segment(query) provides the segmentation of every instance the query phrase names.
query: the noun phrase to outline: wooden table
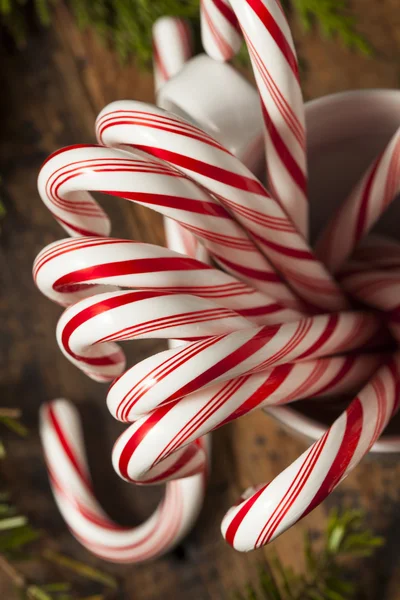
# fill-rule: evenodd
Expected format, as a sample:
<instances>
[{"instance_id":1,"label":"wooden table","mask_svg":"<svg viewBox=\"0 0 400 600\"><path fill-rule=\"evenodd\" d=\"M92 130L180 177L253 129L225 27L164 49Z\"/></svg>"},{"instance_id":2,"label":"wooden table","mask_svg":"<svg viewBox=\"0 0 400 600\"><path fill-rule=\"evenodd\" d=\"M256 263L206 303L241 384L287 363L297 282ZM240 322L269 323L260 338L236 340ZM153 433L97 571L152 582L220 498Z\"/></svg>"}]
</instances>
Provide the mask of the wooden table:
<instances>
[{"instance_id":1,"label":"wooden table","mask_svg":"<svg viewBox=\"0 0 400 600\"><path fill-rule=\"evenodd\" d=\"M304 450L304 444L285 433L273 421L259 414L249 415L214 434L213 470L207 499L198 525L178 551L148 566L108 566L88 554L69 535L57 511L49 489L37 433L37 416L40 403L60 395L73 399L82 411L95 484L109 514L127 525L140 521L154 509L162 490L134 490L114 476L109 461L111 446L121 428L109 415L104 403L106 388L90 381L63 358L56 345L54 330L60 311L34 288L31 278L31 265L36 254L44 245L65 235L41 203L36 190L36 177L42 161L49 153L63 145L93 141L95 115L109 101L124 98L152 100L152 77L130 66L122 68L111 52L99 46L91 35L78 32L67 10L60 4L51 31L36 33L22 54L5 48L1 77L1 194L8 209L0 237L0 378L2 406L21 405L32 435L23 443L10 436L6 473L17 502L35 524L47 530L50 545L118 575L121 582L120 598L147 600L159 598L207 600L231 597L231 591L255 576L258 563L268 556L269 548L243 556L229 548L220 537L219 524L225 511L248 485L271 479ZM371 599L399 599L400 521L398 506L400 491L400 470L396 456L365 461L327 502L274 544L279 556L300 570L302 539L305 528L321 529L328 508L333 504L362 506L369 512L371 526L387 535L387 546L378 553L374 564L365 562L364 575ZM400 20L397 0L359 0L352 2L359 16L360 28L374 43L378 54L373 61L354 55L332 42L323 42L315 35L304 36L294 24L298 47L308 66L303 87L308 98L347 88L399 86ZM109 198L105 205L113 221L113 234L158 243L164 242L160 216ZM161 347L160 342L131 343L129 359L133 362ZM13 599L13 593L0 575L2 597ZM33 575L39 579L46 575L39 567Z\"/></svg>"}]
</instances>

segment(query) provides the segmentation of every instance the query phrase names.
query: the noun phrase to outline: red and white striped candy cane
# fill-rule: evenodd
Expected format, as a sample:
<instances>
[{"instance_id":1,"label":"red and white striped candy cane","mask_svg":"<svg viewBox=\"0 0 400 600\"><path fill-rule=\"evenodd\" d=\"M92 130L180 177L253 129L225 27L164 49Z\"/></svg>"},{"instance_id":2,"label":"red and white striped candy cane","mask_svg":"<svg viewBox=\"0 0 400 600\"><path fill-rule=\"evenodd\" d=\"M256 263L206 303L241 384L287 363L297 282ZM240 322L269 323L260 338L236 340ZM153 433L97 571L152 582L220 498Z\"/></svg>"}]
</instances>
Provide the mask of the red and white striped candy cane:
<instances>
[{"instance_id":1,"label":"red and white striped candy cane","mask_svg":"<svg viewBox=\"0 0 400 600\"><path fill-rule=\"evenodd\" d=\"M307 396L309 391L322 396L332 393L348 392L363 384L382 362L382 356L368 355L363 357L331 358L293 364L286 364L249 377L240 377L221 384L217 384L158 408L149 414L135 420L116 442L113 452L113 466L120 476L130 482L142 484L149 483L158 483L181 477L196 470L201 470L204 460L204 454L198 446L198 440L205 434L253 410L266 406L286 404ZM128 415L124 418L130 423L133 419ZM117 416L110 403L111 412Z\"/></svg>"},{"instance_id":2,"label":"red and white striped candy cane","mask_svg":"<svg viewBox=\"0 0 400 600\"><path fill-rule=\"evenodd\" d=\"M377 372L371 380L354 399L346 410L334 423L327 432L294 462L271 482L256 489L249 489L242 497L241 502L227 513L222 524L222 531L225 538L235 549L247 551L260 547L271 541L317 506L355 467L379 437L397 408L400 400L400 354L395 354L391 360Z\"/></svg>"},{"instance_id":3,"label":"red and white striped candy cane","mask_svg":"<svg viewBox=\"0 0 400 600\"><path fill-rule=\"evenodd\" d=\"M133 419L208 386L244 375L260 372L276 365L328 356L363 347L381 328L380 321L369 314L344 312L336 315L321 315L294 322L258 327L249 327L249 322L232 311L217 306L211 301L192 296L135 290L105 293L81 300L63 312L57 327L57 337L60 347L67 358L93 379L110 381L117 377L109 391L108 403L121 420ZM169 349L147 358L121 374L125 366L123 353L115 343L117 341L152 337L185 340L197 339L181 347Z\"/></svg>"},{"instance_id":4,"label":"red and white striped candy cane","mask_svg":"<svg viewBox=\"0 0 400 600\"><path fill-rule=\"evenodd\" d=\"M299 78L297 57L288 23L279 0L230 0L230 13L236 16L245 39L250 56L262 104L265 127L267 170L270 188L273 195L280 203L300 233L307 237L308 226L307 177L304 108ZM231 37L232 28L228 20L221 20L217 11L209 11L209 4L214 4L214 0L210 0L201 4L202 13L203 41L206 52L216 59L229 59L232 54L227 52L225 57L215 42L215 36L209 35L209 31L216 29L222 37Z\"/></svg>"},{"instance_id":5,"label":"red and white striped candy cane","mask_svg":"<svg viewBox=\"0 0 400 600\"><path fill-rule=\"evenodd\" d=\"M130 145L168 162L212 193L220 202L250 234L269 261L268 276L274 283L273 294L280 302L287 297L288 284L308 303L322 311L340 310L346 308L346 300L330 274L314 256L303 237L297 230L280 206L270 195L254 175L236 158L212 138L185 121L159 108L136 101L113 102L102 110L96 122L97 135L100 142L111 146ZM287 283L277 282L273 267L286 278ZM222 261L221 266L226 269L230 261ZM286 289L286 297L281 289Z\"/></svg>"},{"instance_id":6,"label":"red and white striped candy cane","mask_svg":"<svg viewBox=\"0 0 400 600\"><path fill-rule=\"evenodd\" d=\"M158 556L172 549L188 532L197 518L202 505L205 489L205 471L198 475L177 480L167 484L164 499L152 516L144 523L134 528L121 527L112 521L105 513L96 499L93 489L86 458L80 421L77 411L70 402L60 399L42 406L40 416L40 430L51 487L60 511L74 536L89 550L106 560L121 563L141 562ZM203 438L197 443L207 454L207 439Z\"/></svg>"},{"instance_id":7,"label":"red and white striped candy cane","mask_svg":"<svg viewBox=\"0 0 400 600\"><path fill-rule=\"evenodd\" d=\"M156 92L161 88L163 84L180 71L185 62L192 56L193 50L193 45L191 31L188 24L185 20L166 16L158 19L154 24L152 30L153 54L153 66Z\"/></svg>"},{"instance_id":8,"label":"red and white striped candy cane","mask_svg":"<svg viewBox=\"0 0 400 600\"><path fill-rule=\"evenodd\" d=\"M203 45L208 54L217 60L221 60L225 61L231 59L239 50L242 44L242 38L239 25L235 14L227 0L201 0L201 8L200 12L201 20L201 32Z\"/></svg>"},{"instance_id":9,"label":"red and white striped candy cane","mask_svg":"<svg viewBox=\"0 0 400 600\"><path fill-rule=\"evenodd\" d=\"M115 381L109 392L108 403L115 417L134 424L118 439L113 456L114 465L121 476L140 483L154 483L184 477L193 482L196 491L205 468L207 454L198 438L209 430L258 406L288 402L310 393L323 394L356 385L375 369L381 357L328 358L323 360L316 357L358 347L370 339L380 326L377 320L361 313L313 317L289 324L255 327L234 309L241 309L238 287L225 289L235 304L226 306L219 287L221 280L232 287L233 277L220 274L211 294L187 295L191 271L195 271L197 288L201 287L201 270L207 270L217 280L217 274L201 263L148 245L96 237L60 241L40 253L34 267L35 277L42 290L53 299L63 304L75 302L60 319L58 336L63 352L92 378L102 381L110 380L124 371L124 358L114 341L140 337L167 337L192 340L186 345L168 350L133 367ZM76 468L63 432L44 410L43 431L50 430L50 445L44 440L47 456L52 455L55 442L69 465L68 477L58 478L52 474L56 498L69 526L88 548L111 560L140 560L169 548L189 526L179 509L181 528L160 547L158 536L145 537L145 543L136 528L121 538L115 525L110 525L110 543L99 543L99 537L107 522L82 475L83 467ZM84 148L74 148L71 162L71 150L55 154L44 166L38 182L42 197L65 227L74 232L92 228L93 232L103 231L108 223L85 189L108 191L95 179L105 166L98 156L106 160L109 191L113 168L125 173L127 154L120 151L122 162L113 163L114 155L96 154L94 173L80 154ZM162 279L162 270L158 264L161 278L155 286L154 267L166 255L171 262L164 265L171 279ZM175 267L185 261L186 281L172 269L172 259L177 259ZM189 512L193 517L200 502L196 495ZM129 194L131 179L126 179L123 195ZM286 364L293 360L304 360L304 364ZM133 291L120 291L121 287L136 287ZM104 285L116 290L104 293Z\"/></svg>"},{"instance_id":10,"label":"red and white striped candy cane","mask_svg":"<svg viewBox=\"0 0 400 600\"><path fill-rule=\"evenodd\" d=\"M354 255L354 259L348 262L341 271L340 276L341 285L354 297L365 303L378 309L384 314L386 322L396 341L400 343L400 244L393 240L386 239L381 236L373 236L371 240L366 242Z\"/></svg>"},{"instance_id":11,"label":"red and white striped candy cane","mask_svg":"<svg viewBox=\"0 0 400 600\"><path fill-rule=\"evenodd\" d=\"M395 134L382 154L376 159L352 193L343 203L320 237L316 247L316 253L332 272L336 272L351 254L359 241L365 236L400 191L400 128Z\"/></svg>"},{"instance_id":12,"label":"red and white striped candy cane","mask_svg":"<svg viewBox=\"0 0 400 600\"><path fill-rule=\"evenodd\" d=\"M98 146L77 146L64 149L52 155L44 164L39 176L39 191L44 202L57 220L70 235L108 235L110 225L108 218L103 210L86 190L96 191L116 196L153 208L165 216L174 218L200 239L218 264L266 294L266 304L298 307L300 303L284 285L276 274L266 272L267 262L243 229L238 225L226 210L203 189L181 173L167 164L139 153ZM278 302L270 297L276 288L283 296Z\"/></svg>"},{"instance_id":13,"label":"red and white striped candy cane","mask_svg":"<svg viewBox=\"0 0 400 600\"><path fill-rule=\"evenodd\" d=\"M250 286L219 270L213 268L200 261L159 246L120 239L96 237L70 238L52 243L42 250L36 258L33 269L34 280L39 289L49 298L63 306L67 306L95 293L126 288L163 292L171 294L189 294L211 300L220 306L233 310L250 321L259 324L296 320L299 315L294 311L280 309L265 302L265 296Z\"/></svg>"},{"instance_id":14,"label":"red and white striped candy cane","mask_svg":"<svg viewBox=\"0 0 400 600\"><path fill-rule=\"evenodd\" d=\"M185 20L172 17L161 17L154 24L152 30L153 52L153 64L156 94L169 79L177 74L192 55L193 49L191 31L189 25ZM175 221L164 217L164 231L168 247L172 248L178 251L207 262L208 256L206 249L194 235Z\"/></svg>"}]
</instances>

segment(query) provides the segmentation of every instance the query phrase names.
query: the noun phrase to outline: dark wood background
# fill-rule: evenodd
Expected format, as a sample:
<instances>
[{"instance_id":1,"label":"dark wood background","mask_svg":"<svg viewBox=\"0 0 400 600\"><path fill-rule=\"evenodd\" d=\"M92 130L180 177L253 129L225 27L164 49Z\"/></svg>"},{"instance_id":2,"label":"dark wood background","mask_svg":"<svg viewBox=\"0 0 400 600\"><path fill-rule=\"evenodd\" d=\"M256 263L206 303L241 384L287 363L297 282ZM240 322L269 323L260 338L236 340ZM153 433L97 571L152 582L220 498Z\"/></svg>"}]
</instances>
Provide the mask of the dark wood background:
<instances>
[{"instance_id":1,"label":"dark wood background","mask_svg":"<svg viewBox=\"0 0 400 600\"><path fill-rule=\"evenodd\" d=\"M106 510L124 524L133 524L148 516L163 492L159 489L134 490L114 476L110 464L110 450L120 427L110 416L104 404L106 389L86 378L64 359L56 345L54 331L60 311L34 288L30 270L35 255L44 245L65 235L41 203L36 190L36 179L41 163L49 153L65 145L93 141L95 116L108 101L125 98L152 100L152 76L131 66L121 67L112 52L100 46L90 34L79 32L62 3L56 10L54 23L48 31L35 32L25 50L18 53L2 40L2 63L0 69L1 136L0 157L1 193L8 213L0 228L0 404L21 406L32 435L24 443L10 435L8 442L9 455L4 470L16 500L35 525L47 531L47 544L117 575L122 585L116 597L141 600L192 598L198 600L230 598L234 589L255 578L258 563L270 554L269 548L246 555L236 553L222 541L218 527L225 511L246 486L272 478L304 450L304 443L288 435L267 417L255 413L217 432L214 436L213 469L208 495L199 523L178 551L149 565L123 566L107 565L89 555L68 533L51 498L37 433L38 408L43 401L62 395L74 400L82 411L94 479ZM300 569L302 537L306 527L319 532L331 504L363 506L368 512L370 525L388 537L386 547L377 553L375 561L363 563L362 571L369 598L376 600L400 599L400 510L400 467L396 456L379 459L368 458L326 503L272 545L284 561ZM357 56L332 41L322 41L315 33L306 35L293 23L297 46L307 66L303 85L307 99L345 89L376 87L398 87L400 80L400 9L398 0L353 0L360 28L377 48L374 60ZM114 224L113 234L159 243L164 242L160 217L148 211L109 198L105 206ZM128 351L132 362L157 349L158 342L132 344ZM50 575L46 566L32 565L30 575L40 581ZM0 597L12 600L13 591L0 573ZM81 592L90 593L96 588L80 586Z\"/></svg>"}]
</instances>

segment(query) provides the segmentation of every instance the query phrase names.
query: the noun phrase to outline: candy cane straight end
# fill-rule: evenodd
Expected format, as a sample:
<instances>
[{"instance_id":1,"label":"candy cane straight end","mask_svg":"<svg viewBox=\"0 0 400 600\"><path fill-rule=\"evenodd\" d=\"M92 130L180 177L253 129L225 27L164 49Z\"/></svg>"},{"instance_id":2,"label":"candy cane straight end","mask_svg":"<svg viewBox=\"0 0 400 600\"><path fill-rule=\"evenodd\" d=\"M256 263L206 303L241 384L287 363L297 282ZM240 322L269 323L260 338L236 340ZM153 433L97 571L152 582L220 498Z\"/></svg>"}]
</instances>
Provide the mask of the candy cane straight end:
<instances>
[{"instance_id":1,"label":"candy cane straight end","mask_svg":"<svg viewBox=\"0 0 400 600\"><path fill-rule=\"evenodd\" d=\"M229 510L222 521L222 532L226 540L237 550L248 551L268 544L321 503L333 490L358 464L382 433L390 419L398 408L399 400L400 354L396 355L380 368L349 405L347 409L318 441L313 444L296 460L269 483L255 490L249 489L238 505Z\"/></svg>"}]
</instances>

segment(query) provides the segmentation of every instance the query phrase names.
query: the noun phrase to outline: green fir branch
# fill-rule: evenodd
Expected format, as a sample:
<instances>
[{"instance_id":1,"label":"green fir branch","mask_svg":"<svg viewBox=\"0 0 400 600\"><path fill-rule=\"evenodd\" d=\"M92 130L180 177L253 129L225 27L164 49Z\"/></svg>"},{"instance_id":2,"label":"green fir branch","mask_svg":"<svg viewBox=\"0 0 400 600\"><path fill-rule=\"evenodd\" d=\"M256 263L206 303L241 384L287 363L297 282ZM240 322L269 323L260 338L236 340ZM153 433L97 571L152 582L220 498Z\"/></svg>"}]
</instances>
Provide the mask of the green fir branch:
<instances>
[{"instance_id":1,"label":"green fir branch","mask_svg":"<svg viewBox=\"0 0 400 600\"><path fill-rule=\"evenodd\" d=\"M69 0L69 4L79 26L84 29L92 28L101 39L115 48L122 61L134 56L139 64L149 66L152 56L152 44L151 35L152 25L158 17L167 15L186 18L191 22L198 37L199 23L199 0ZM324 37L335 37L340 39L344 45L366 55L370 55L373 49L363 35L357 32L355 18L348 13L349 0L283 0L283 4L286 9L297 14L306 32L316 25ZM51 7L59 0L0 0L0 21L12 35L17 45L21 46L24 42L27 34L26 16L28 8L33 6L37 21L43 25L49 25L51 21ZM239 62L248 63L247 51L244 47L239 56Z\"/></svg>"},{"instance_id":2,"label":"green fir branch","mask_svg":"<svg viewBox=\"0 0 400 600\"><path fill-rule=\"evenodd\" d=\"M238 600L351 600L357 591L355 585L344 577L343 560L346 559L346 566L351 559L371 556L377 548L384 544L384 539L375 535L370 531L364 528L365 518L361 512L351 510L340 513L334 509L330 514L324 538L323 548L316 550L308 533L305 536L303 549L306 568L304 573L298 574L282 563L278 556L274 555L268 565L260 567L259 576L257 584L247 584L244 591L235 594Z\"/></svg>"},{"instance_id":3,"label":"green fir branch","mask_svg":"<svg viewBox=\"0 0 400 600\"><path fill-rule=\"evenodd\" d=\"M305 31L309 31L316 25L319 29L324 37L329 38L339 38L345 46L367 56L371 55L373 51L371 46L364 36L357 32L355 18L349 14L348 5L348 0L290 0L290 3L300 19Z\"/></svg>"}]
</instances>

